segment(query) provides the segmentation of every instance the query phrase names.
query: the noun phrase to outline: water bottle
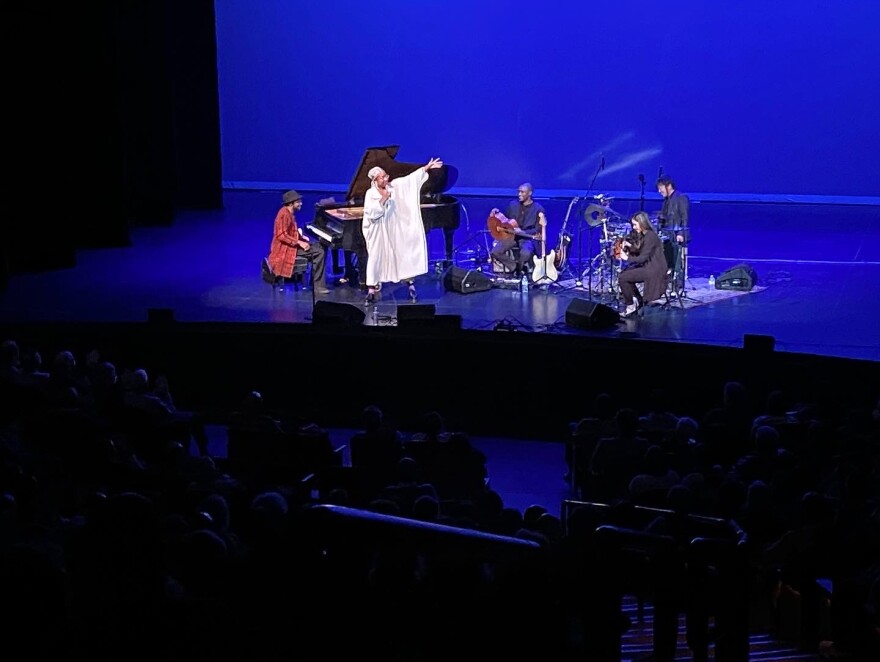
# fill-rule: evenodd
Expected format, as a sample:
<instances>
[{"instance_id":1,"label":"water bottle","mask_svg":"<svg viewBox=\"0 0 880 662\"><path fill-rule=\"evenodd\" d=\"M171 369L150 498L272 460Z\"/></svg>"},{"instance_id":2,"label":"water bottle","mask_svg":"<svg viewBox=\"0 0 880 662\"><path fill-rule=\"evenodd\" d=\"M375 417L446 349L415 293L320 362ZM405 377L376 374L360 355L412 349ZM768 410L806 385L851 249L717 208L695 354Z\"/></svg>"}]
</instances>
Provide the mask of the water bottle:
<instances>
[{"instance_id":1,"label":"water bottle","mask_svg":"<svg viewBox=\"0 0 880 662\"><path fill-rule=\"evenodd\" d=\"M528 281L527 277L524 272L521 277L520 286L520 291L524 294L528 294Z\"/></svg>"},{"instance_id":2,"label":"water bottle","mask_svg":"<svg viewBox=\"0 0 880 662\"><path fill-rule=\"evenodd\" d=\"M710 288L714 288L716 282L714 274L710 274L708 281L708 284Z\"/></svg>"}]
</instances>

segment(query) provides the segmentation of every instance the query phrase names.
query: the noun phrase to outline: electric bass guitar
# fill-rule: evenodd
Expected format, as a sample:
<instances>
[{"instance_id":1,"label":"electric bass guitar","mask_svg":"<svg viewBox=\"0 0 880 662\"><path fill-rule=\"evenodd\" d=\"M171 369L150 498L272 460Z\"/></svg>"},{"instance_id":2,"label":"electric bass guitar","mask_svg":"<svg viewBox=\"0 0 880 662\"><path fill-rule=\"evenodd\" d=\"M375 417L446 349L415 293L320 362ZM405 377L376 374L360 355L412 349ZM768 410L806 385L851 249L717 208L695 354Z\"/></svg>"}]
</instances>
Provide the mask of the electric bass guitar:
<instances>
[{"instance_id":1,"label":"electric bass guitar","mask_svg":"<svg viewBox=\"0 0 880 662\"><path fill-rule=\"evenodd\" d=\"M541 229L540 241L542 257L533 256L533 260L534 266L532 272L532 282L537 283L544 281L555 282L558 280L558 272L555 263L555 251L551 249L549 253L546 252L546 218L542 211L539 215L539 225Z\"/></svg>"}]
</instances>

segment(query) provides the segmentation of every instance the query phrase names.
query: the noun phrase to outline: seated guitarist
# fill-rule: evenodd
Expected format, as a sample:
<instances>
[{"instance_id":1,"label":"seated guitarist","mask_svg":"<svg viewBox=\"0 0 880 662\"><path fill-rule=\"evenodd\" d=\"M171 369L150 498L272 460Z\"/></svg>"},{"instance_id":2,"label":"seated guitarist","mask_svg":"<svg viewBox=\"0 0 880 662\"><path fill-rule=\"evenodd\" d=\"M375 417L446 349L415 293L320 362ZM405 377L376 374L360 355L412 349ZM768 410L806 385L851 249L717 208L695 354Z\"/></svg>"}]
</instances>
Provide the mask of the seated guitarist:
<instances>
[{"instance_id":1,"label":"seated guitarist","mask_svg":"<svg viewBox=\"0 0 880 662\"><path fill-rule=\"evenodd\" d=\"M491 252L491 257L503 266L507 272L514 272L517 277L521 276L528 268L536 251L535 238L540 236L541 232L539 225L539 214L545 213L542 205L533 200L533 186L529 183L523 183L518 188L516 201L511 201L506 210L506 214L502 215L498 209L493 209L491 213L502 221L509 224L517 233L511 232L509 237L498 240ZM510 251L517 248L513 253L512 257Z\"/></svg>"}]
</instances>

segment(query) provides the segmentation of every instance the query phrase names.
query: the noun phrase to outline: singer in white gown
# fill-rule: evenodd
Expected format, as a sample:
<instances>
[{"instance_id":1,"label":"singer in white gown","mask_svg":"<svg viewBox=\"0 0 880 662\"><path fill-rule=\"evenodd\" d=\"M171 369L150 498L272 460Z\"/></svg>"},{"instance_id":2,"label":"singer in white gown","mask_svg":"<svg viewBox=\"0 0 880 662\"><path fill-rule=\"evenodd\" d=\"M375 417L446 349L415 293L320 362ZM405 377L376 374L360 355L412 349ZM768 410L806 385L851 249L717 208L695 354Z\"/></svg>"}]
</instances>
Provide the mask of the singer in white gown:
<instances>
[{"instance_id":1,"label":"singer in white gown","mask_svg":"<svg viewBox=\"0 0 880 662\"><path fill-rule=\"evenodd\" d=\"M367 173L372 182L364 201L363 232L368 253L366 280L369 301L379 283L409 281L428 271L427 241L422 218L420 193L422 185L428 178L427 170L441 167L443 162L438 159L431 159L428 164L403 177L397 178L391 183L386 172L377 165Z\"/></svg>"}]
</instances>

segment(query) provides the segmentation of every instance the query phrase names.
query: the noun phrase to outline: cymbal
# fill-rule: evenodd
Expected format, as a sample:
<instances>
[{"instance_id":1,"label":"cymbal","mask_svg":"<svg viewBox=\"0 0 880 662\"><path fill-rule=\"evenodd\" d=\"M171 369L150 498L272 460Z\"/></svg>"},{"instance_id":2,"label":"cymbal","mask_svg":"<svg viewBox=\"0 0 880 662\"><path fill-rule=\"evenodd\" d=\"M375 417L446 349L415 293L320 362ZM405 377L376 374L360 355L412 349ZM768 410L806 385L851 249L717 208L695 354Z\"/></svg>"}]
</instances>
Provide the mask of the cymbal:
<instances>
[{"instance_id":1,"label":"cymbal","mask_svg":"<svg viewBox=\"0 0 880 662\"><path fill-rule=\"evenodd\" d=\"M623 216L610 207L595 204L591 204L586 207L584 213L585 219L590 227L596 227L611 219L622 219Z\"/></svg>"},{"instance_id":2,"label":"cymbal","mask_svg":"<svg viewBox=\"0 0 880 662\"><path fill-rule=\"evenodd\" d=\"M590 227L597 227L607 220L608 209L607 208L597 204L589 204L584 211L584 217Z\"/></svg>"}]
</instances>

